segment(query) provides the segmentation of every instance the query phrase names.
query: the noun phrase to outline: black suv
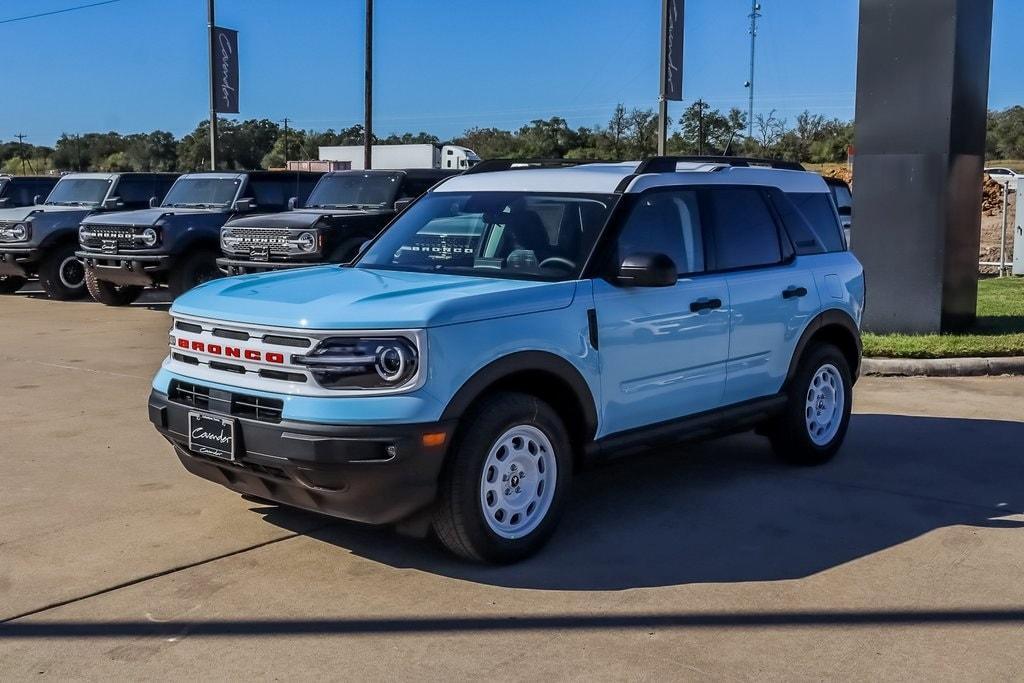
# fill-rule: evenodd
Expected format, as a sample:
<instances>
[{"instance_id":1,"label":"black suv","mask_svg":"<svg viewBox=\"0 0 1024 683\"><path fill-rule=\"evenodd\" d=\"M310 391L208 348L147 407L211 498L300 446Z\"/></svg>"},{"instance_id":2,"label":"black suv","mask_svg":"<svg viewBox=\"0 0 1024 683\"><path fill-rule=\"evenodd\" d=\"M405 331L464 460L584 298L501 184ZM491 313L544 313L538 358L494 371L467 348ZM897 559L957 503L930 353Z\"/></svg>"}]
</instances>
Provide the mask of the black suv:
<instances>
[{"instance_id":1,"label":"black suv","mask_svg":"<svg viewBox=\"0 0 1024 683\"><path fill-rule=\"evenodd\" d=\"M31 206L41 203L46 196L50 193L59 180L59 176L12 176L0 175L0 208L11 208Z\"/></svg>"},{"instance_id":2,"label":"black suv","mask_svg":"<svg viewBox=\"0 0 1024 683\"><path fill-rule=\"evenodd\" d=\"M85 279L92 298L107 305L126 305L134 301L145 287L166 285L176 297L200 283L220 276L216 261L219 254L220 227L241 214L253 212L272 213L286 210L293 201L304 201L322 174L307 172L242 171L193 173L180 176L162 203L147 210L97 216L84 221L80 229L80 256L86 265Z\"/></svg>"},{"instance_id":3,"label":"black suv","mask_svg":"<svg viewBox=\"0 0 1024 683\"><path fill-rule=\"evenodd\" d=\"M62 176L42 204L22 208L0 209L0 292L11 293L20 288L30 276L38 274L42 287L51 298L62 300L80 298L86 294L83 265L76 257L79 223L88 216L144 207L164 196L178 174L146 173L73 173Z\"/></svg>"},{"instance_id":4,"label":"black suv","mask_svg":"<svg viewBox=\"0 0 1024 683\"><path fill-rule=\"evenodd\" d=\"M270 216L246 217L231 220L221 229L221 247L226 257L216 261L222 271L230 275L313 265L319 263L343 263L351 260L364 242L372 238L405 206L437 183L456 172L431 169L343 171L329 173L320 180L302 208Z\"/></svg>"}]
</instances>

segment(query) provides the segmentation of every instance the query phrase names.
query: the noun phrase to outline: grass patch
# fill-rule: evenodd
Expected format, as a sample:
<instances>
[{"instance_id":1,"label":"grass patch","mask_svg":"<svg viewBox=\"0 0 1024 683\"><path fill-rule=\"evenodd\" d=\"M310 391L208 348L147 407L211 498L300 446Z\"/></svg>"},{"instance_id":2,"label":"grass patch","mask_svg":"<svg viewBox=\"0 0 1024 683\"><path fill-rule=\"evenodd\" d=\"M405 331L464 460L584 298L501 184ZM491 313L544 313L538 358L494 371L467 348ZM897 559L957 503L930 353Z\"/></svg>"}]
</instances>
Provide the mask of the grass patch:
<instances>
[{"instance_id":1,"label":"grass patch","mask_svg":"<svg viewBox=\"0 0 1024 683\"><path fill-rule=\"evenodd\" d=\"M864 332L863 337L864 355L868 357L907 358L932 358L988 356L1024 356L1024 278L1007 278L986 279L979 281L977 321L971 329L961 334L941 334L917 335L895 334L882 335Z\"/></svg>"}]
</instances>

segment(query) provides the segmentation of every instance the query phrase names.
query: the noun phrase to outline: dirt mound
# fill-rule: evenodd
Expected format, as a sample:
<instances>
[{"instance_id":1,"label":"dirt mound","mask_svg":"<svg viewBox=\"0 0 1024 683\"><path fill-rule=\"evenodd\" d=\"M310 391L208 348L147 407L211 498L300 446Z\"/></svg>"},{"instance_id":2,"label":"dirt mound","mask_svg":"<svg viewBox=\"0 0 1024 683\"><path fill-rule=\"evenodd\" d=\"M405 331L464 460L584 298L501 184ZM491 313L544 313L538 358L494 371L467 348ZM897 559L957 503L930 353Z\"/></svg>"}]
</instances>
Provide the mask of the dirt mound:
<instances>
[{"instance_id":1,"label":"dirt mound","mask_svg":"<svg viewBox=\"0 0 1024 683\"><path fill-rule=\"evenodd\" d=\"M982 211L983 215L990 216L1000 215L1002 210L1003 194L1003 186L994 180L988 175L984 175L983 186Z\"/></svg>"},{"instance_id":2,"label":"dirt mound","mask_svg":"<svg viewBox=\"0 0 1024 683\"><path fill-rule=\"evenodd\" d=\"M851 170L845 167L835 167L822 172L825 177L837 178L843 180L852 188L853 186L853 174Z\"/></svg>"}]
</instances>

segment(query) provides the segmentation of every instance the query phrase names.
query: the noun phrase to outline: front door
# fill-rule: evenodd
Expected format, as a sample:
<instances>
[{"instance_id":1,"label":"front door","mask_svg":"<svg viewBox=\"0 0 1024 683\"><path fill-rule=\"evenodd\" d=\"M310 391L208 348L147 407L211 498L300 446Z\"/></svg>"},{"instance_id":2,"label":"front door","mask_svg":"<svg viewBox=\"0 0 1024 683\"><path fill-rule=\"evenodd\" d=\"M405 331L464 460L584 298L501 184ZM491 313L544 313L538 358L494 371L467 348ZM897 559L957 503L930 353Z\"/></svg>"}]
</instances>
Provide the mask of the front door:
<instances>
[{"instance_id":1,"label":"front door","mask_svg":"<svg viewBox=\"0 0 1024 683\"><path fill-rule=\"evenodd\" d=\"M627 199L633 203L606 260L612 266L630 254L663 252L675 261L681 277L673 287L622 287L600 278L593 283L600 352L604 411L600 436L666 421L722 406L729 349L729 293L725 277L705 273L704 250L696 191L661 187Z\"/></svg>"}]
</instances>

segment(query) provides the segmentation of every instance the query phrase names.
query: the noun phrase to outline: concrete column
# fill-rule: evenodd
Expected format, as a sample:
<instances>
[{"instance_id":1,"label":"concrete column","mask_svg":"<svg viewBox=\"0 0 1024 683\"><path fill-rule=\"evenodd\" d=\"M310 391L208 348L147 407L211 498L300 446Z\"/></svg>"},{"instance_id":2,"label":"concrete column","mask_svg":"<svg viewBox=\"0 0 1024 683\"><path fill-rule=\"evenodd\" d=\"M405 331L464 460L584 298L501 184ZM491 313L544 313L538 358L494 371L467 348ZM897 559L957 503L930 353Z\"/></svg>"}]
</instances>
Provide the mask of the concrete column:
<instances>
[{"instance_id":1,"label":"concrete column","mask_svg":"<svg viewBox=\"0 0 1024 683\"><path fill-rule=\"evenodd\" d=\"M984 160L993 0L860 0L856 125L855 196L852 242L866 272L868 295L865 328L872 331L921 333L958 330L972 323L976 315L977 278L980 235L981 181Z\"/></svg>"}]
</instances>

